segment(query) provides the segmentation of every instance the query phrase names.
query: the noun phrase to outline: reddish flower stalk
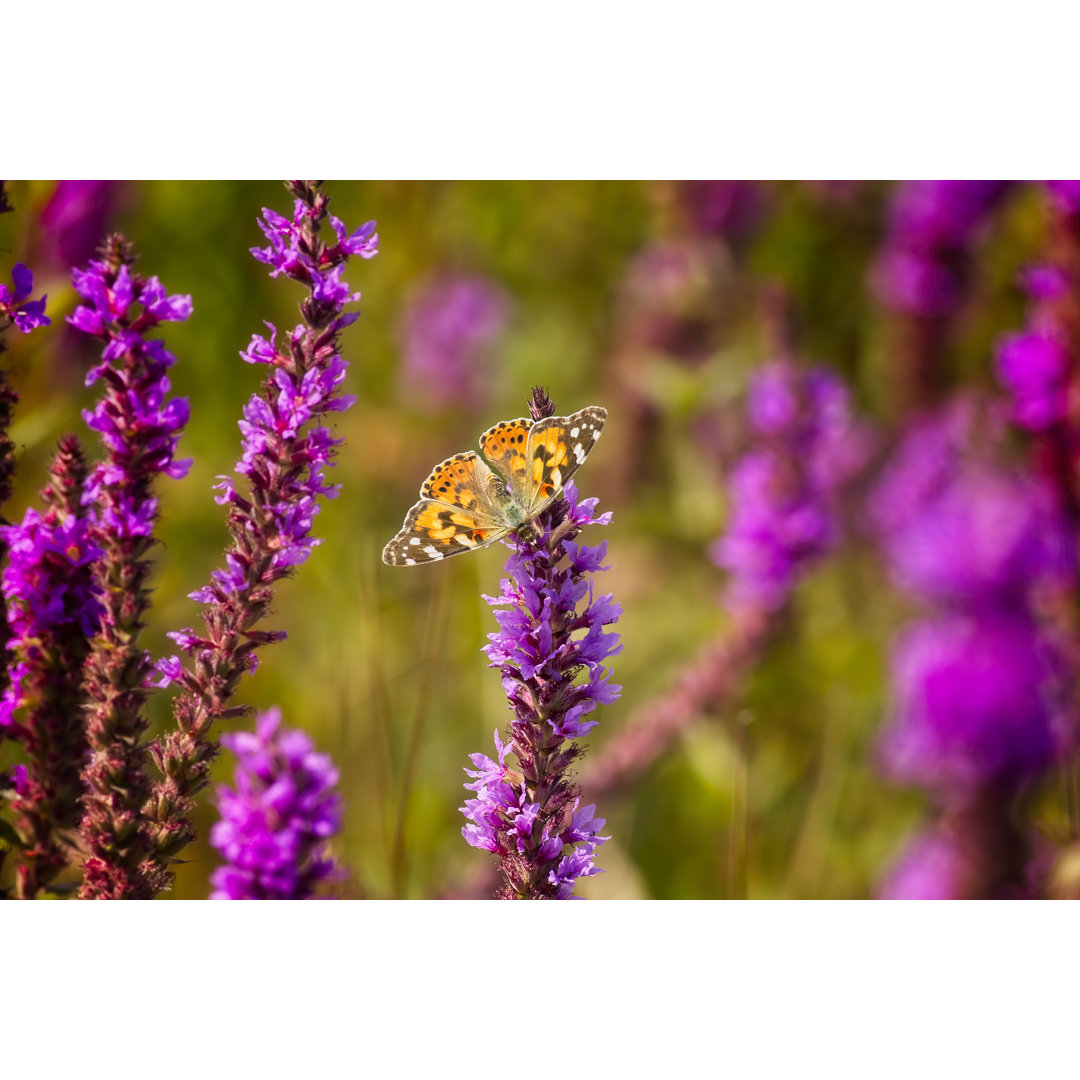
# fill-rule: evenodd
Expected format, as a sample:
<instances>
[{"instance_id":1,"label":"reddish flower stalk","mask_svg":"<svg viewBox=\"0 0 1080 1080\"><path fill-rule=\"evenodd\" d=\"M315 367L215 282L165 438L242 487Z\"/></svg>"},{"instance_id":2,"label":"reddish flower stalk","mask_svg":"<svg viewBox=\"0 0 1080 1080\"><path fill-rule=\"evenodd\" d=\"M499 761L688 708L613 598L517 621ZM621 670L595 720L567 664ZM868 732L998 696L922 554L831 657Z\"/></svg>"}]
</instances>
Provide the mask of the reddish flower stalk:
<instances>
[{"instance_id":1,"label":"reddish flower stalk","mask_svg":"<svg viewBox=\"0 0 1080 1080\"><path fill-rule=\"evenodd\" d=\"M373 221L349 235L341 222L328 213L329 198L308 181L288 184L296 199L291 221L266 208L261 226L271 246L252 250L256 258L310 289L300 306L303 321L279 348L274 327L268 340L256 335L242 358L269 366L265 387L248 402L240 423L245 451L235 470L248 476L249 494L243 497L226 477L217 501L229 507L228 526L233 541L226 555L227 569L215 571L210 585L190 595L207 606L203 633L187 629L170 635L194 663L171 657L158 665L166 680L177 681L183 689L172 705L177 728L155 742L151 752L164 777L155 786L147 808L152 827L155 890L167 888L172 880L171 862L196 835L192 824L193 798L209 783L209 765L219 751L210 731L215 720L245 714L248 707L230 705L243 673L255 669L257 648L283 638L284 632L253 629L271 608L274 583L290 575L320 541L310 536L320 497L334 497L338 489L325 483L323 468L331 464L337 443L322 422L327 413L347 409L356 398L336 394L348 367L337 351L340 331L360 317L343 311L346 304L359 298L341 278L349 254L368 259L377 253ZM328 243L319 233L328 219L336 238Z\"/></svg>"},{"instance_id":2,"label":"reddish flower stalk","mask_svg":"<svg viewBox=\"0 0 1080 1080\"><path fill-rule=\"evenodd\" d=\"M9 604L13 635L10 641L16 661L11 671L12 681L0 701L0 726L6 725L25 750L29 766L23 766L12 805L24 843L18 874L18 896L29 899L48 886L73 858L72 833L81 818L82 770L88 749L84 721L83 668L103 611L93 579L95 562L103 552L90 539L90 522L80 501L87 468L76 436L65 437L51 465L52 484L41 492L46 508L44 515L28 509L21 525L4 527L0 533L10 549L10 564L3 572L3 593Z\"/></svg>"},{"instance_id":3,"label":"reddish flower stalk","mask_svg":"<svg viewBox=\"0 0 1080 1080\"><path fill-rule=\"evenodd\" d=\"M145 864L153 843L143 821L143 806L150 792L144 736L148 723L142 711L153 661L137 643L151 595L147 583L157 504L151 488L158 475L183 476L191 462L173 460L178 434L188 418L187 400L165 400L170 384L165 372L175 360L159 341L145 336L162 321L184 320L191 312L189 296L168 296L158 279L133 275L131 248L118 234L107 240L101 260L92 260L87 270L72 273L76 289L89 303L78 308L68 322L105 342L101 363L90 370L88 384L102 380L106 392L94 411L83 414L89 426L100 433L107 454L88 479L83 499L93 515L92 537L104 552L95 567L106 611L86 667L88 696L87 734L92 754L84 772L86 811L79 829L87 854L81 895L85 898L151 898L155 892Z\"/></svg>"},{"instance_id":4,"label":"reddish flower stalk","mask_svg":"<svg viewBox=\"0 0 1080 1080\"><path fill-rule=\"evenodd\" d=\"M754 610L738 612L732 632L706 644L678 675L668 691L632 714L625 727L586 763L582 772L582 786L589 800L599 800L625 790L674 744L679 735L705 714L731 702L739 691L743 678L766 647L775 619L769 614Z\"/></svg>"}]
</instances>

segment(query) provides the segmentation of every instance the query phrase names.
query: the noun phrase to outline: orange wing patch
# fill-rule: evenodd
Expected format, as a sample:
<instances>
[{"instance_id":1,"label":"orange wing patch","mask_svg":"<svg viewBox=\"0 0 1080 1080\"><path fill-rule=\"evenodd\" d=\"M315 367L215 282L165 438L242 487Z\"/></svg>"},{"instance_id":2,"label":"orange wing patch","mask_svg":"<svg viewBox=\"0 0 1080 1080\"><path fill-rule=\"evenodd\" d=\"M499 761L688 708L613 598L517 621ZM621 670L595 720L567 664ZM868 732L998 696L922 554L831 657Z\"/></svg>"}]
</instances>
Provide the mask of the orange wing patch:
<instances>
[{"instance_id":1,"label":"orange wing patch","mask_svg":"<svg viewBox=\"0 0 1080 1080\"><path fill-rule=\"evenodd\" d=\"M483 455L505 480L515 501L521 504L525 501L523 497L528 483L527 479L529 470L527 453L529 432L534 423L526 417L502 422L485 432L480 438L480 448Z\"/></svg>"},{"instance_id":2,"label":"orange wing patch","mask_svg":"<svg viewBox=\"0 0 1080 1080\"><path fill-rule=\"evenodd\" d=\"M536 432L530 443L531 461L531 480L534 487L534 493L530 503L545 502L551 499L562 487L566 477L570 473L565 469L570 459L566 437L566 429L560 426L549 426L541 431Z\"/></svg>"}]
</instances>

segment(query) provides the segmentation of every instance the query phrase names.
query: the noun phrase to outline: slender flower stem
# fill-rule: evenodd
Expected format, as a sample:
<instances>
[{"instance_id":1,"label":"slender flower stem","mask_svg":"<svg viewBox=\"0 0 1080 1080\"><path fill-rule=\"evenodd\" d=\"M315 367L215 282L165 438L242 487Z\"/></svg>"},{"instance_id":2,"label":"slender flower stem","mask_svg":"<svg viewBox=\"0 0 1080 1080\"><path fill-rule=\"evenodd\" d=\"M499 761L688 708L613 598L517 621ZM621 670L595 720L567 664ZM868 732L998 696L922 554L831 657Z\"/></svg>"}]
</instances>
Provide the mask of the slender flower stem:
<instances>
[{"instance_id":1,"label":"slender flower stem","mask_svg":"<svg viewBox=\"0 0 1080 1080\"><path fill-rule=\"evenodd\" d=\"M678 674L669 690L631 715L623 728L597 753L589 758L582 771L582 785L590 799L600 799L626 791L677 739L679 735L705 714L735 700L743 678L766 647L774 621L765 613L748 609L737 614L731 632L716 640L708 642Z\"/></svg>"},{"instance_id":2,"label":"slender flower stem","mask_svg":"<svg viewBox=\"0 0 1080 1080\"><path fill-rule=\"evenodd\" d=\"M271 608L274 583L290 575L320 542L309 534L322 497L333 498L338 489L325 483L323 468L331 464L337 443L322 422L327 413L348 409L356 398L336 393L348 369L338 350L339 333L360 316L344 311L345 305L360 298L341 277L349 255L370 259L378 250L373 221L350 234L328 210L330 198L306 181L288 185L296 200L291 221L266 208L260 225L271 246L252 250L254 257L309 288L300 308L303 320L279 347L274 326L268 339L255 334L242 359L268 365L267 382L243 409L243 455L235 470L248 477L249 495L240 495L231 478L223 477L217 502L227 506L232 545L226 554L227 569L215 571L210 585L190 595L207 606L203 634L188 628L170 635L194 663L171 657L158 664L166 681L175 680L183 689L172 704L176 728L154 743L151 753L164 778L155 785L147 810L152 826L155 889L168 888L172 879L171 862L196 835L191 821L195 796L209 784L209 766L218 750L210 731L215 720L245 714L247 707L230 705L242 675L256 667L256 650L285 636L283 632L253 629ZM336 239L328 242L320 233L328 220Z\"/></svg>"}]
</instances>

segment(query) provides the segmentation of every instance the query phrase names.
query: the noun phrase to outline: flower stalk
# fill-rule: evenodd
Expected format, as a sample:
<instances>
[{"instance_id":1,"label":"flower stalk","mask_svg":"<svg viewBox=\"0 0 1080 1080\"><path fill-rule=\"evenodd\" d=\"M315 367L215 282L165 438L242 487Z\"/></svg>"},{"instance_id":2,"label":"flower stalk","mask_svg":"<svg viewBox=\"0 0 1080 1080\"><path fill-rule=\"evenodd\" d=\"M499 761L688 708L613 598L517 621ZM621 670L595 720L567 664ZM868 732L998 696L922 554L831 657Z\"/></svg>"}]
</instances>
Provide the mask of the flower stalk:
<instances>
[{"instance_id":1,"label":"flower stalk","mask_svg":"<svg viewBox=\"0 0 1080 1080\"><path fill-rule=\"evenodd\" d=\"M475 769L465 770L473 780L464 786L475 793L461 810L469 823L461 830L468 844L500 856L501 882L497 895L505 899L569 899L577 879L598 873L595 851L607 838L599 835L605 819L594 819L595 805L580 806L580 791L569 770L583 752L576 740L597 726L588 714L618 698L621 688L610 683L605 660L621 651L618 634L604 629L617 621L622 611L611 595L593 596L592 575L602 569L607 543L590 548L574 540L585 525L610 523L611 513L594 516L597 499L580 500L574 483L567 483L561 497L535 519L531 537L517 535L498 597L484 597L494 607L500 627L485 648L491 667L499 669L512 714L506 743L495 733L497 761L481 753L470 755ZM550 415L555 408L541 391L534 391L531 404L534 420ZM506 764L511 753L517 765Z\"/></svg>"},{"instance_id":2,"label":"flower stalk","mask_svg":"<svg viewBox=\"0 0 1080 1080\"><path fill-rule=\"evenodd\" d=\"M143 278L132 271L134 260L130 246L116 233L104 244L102 258L73 273L75 288L86 302L67 319L74 327L104 342L101 362L88 372L87 386L101 381L105 391L95 410L83 412L87 425L100 434L106 455L87 477L83 499L92 519L91 537L102 553L94 568L105 611L86 666L88 696L87 733L91 754L84 771L85 811L80 830L86 855L82 897L148 899L156 893L148 862L153 842L145 826L143 807L150 792L144 704L154 663L138 642L150 600L148 581L158 503L152 487L161 474L177 478L186 475L191 461L175 459L176 443L188 417L187 399L166 399L170 384L166 373L176 360L160 341L146 336L162 322L186 320L192 309L190 296L168 295L157 277Z\"/></svg>"},{"instance_id":3,"label":"flower stalk","mask_svg":"<svg viewBox=\"0 0 1080 1080\"><path fill-rule=\"evenodd\" d=\"M226 553L226 568L214 572L212 582L190 596L206 606L202 633L189 628L169 634L189 659L172 656L158 664L165 681L176 681L182 689L173 704L175 728L153 744L152 755L162 775L148 804L157 889L168 887L172 879L170 864L195 835L192 819L195 796L209 784L209 765L218 752L211 730L216 720L245 714L248 707L231 704L242 675L255 669L257 649L285 637L284 632L254 628L269 613L275 583L291 574L321 541L310 534L322 498L334 498L339 489L326 483L324 469L332 464L338 443L323 422L328 413L346 410L356 399L338 392L348 367L339 353L339 334L360 316L344 307L360 298L341 277L349 256L371 259L378 251L373 221L350 233L329 211L329 199L316 184L297 181L287 185L296 199L291 220L265 208L260 225L270 246L251 250L255 258L271 266L272 278L283 274L308 288L299 308L303 320L281 343L272 325L268 339L256 334L241 358L267 367L265 386L246 404L242 421L243 453L235 471L248 479L248 494L240 494L232 477L222 477L216 502L227 507L231 544ZM333 236L328 240L322 230L329 223Z\"/></svg>"}]
</instances>

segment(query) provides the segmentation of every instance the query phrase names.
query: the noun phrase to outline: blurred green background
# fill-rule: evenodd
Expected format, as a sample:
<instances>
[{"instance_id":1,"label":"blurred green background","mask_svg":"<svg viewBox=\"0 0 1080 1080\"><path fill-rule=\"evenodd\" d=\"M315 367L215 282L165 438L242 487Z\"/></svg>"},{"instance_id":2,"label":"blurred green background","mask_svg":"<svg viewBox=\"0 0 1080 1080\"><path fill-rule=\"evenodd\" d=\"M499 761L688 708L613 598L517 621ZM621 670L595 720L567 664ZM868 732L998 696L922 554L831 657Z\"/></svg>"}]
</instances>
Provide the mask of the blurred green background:
<instances>
[{"instance_id":1,"label":"blurred green background","mask_svg":"<svg viewBox=\"0 0 1080 1080\"><path fill-rule=\"evenodd\" d=\"M379 557L434 463L474 445L482 429L522 413L532 384L547 386L561 413L600 403L610 410L605 435L576 479L580 490L614 513L614 523L584 540L608 539L610 569L596 584L621 602L623 652L612 661L622 700L596 713L601 725L587 738L590 756L668 688L703 645L724 635L730 623L720 601L724 577L706 556L726 517L725 475L740 448L742 399L748 377L774 347L758 315L771 288L786 290L803 356L837 369L851 382L859 409L887 430L900 418L891 324L867 290L867 267L883 235L887 185L762 184L724 230L702 235L679 185L670 183L327 182L333 210L350 228L377 219L381 254L349 264L346 278L362 294L362 317L342 337L356 407L335 419L343 444L332 478L343 490L317 517L315 533L325 541L277 594L276 613L264 627L286 629L289 639L263 651L259 672L242 683L243 701L257 708L280 704L287 723L304 728L340 767L348 817L335 851L351 873L341 895L384 899L477 895L490 859L461 839L464 768L508 719L499 679L480 650L496 623L480 594L496 592L505 552L501 546L425 568L386 568ZM707 709L632 785L597 808L612 839L598 853L603 874L580 883L581 895L612 898L857 897L869 895L926 810L919 795L888 787L874 769L874 738L886 715L885 649L905 613L870 552L853 542L802 584L780 632L737 693ZM191 420L179 447L195 464L186 480L162 483L155 605L143 643L157 656L174 651L165 631L199 624L199 605L187 598L220 563L226 532L210 486L240 455L236 418L264 374L237 356L266 319L285 329L298 322L299 285L269 276L247 251L265 241L254 223L263 205L288 214L290 201L278 183L141 182L112 185L107 223L135 243L141 272L194 299L194 315L162 335L175 356L174 393L191 397ZM92 353L63 322L76 298L39 221L53 182L10 182L15 213L0 217L0 277L24 260L36 271L35 296L47 290L52 327L26 338L11 331L6 359L22 398L13 435L21 457L10 520L35 503L48 455L64 431L86 432L79 412L94 400L82 381ZM483 275L508 297L506 327L470 361L475 380L463 398L435 406L403 369L402 319L424 284L448 275ZM953 354L952 380L990 384L990 347L997 334L1022 320L1013 275L1037 244L1042 210L1023 193L1011 202L985 248ZM203 841L188 848L173 897L205 897L217 854ZM168 691L153 699L155 731L168 723ZM216 814L206 797L198 822L204 839ZM226 754L216 772L225 781L232 766Z\"/></svg>"}]
</instances>

